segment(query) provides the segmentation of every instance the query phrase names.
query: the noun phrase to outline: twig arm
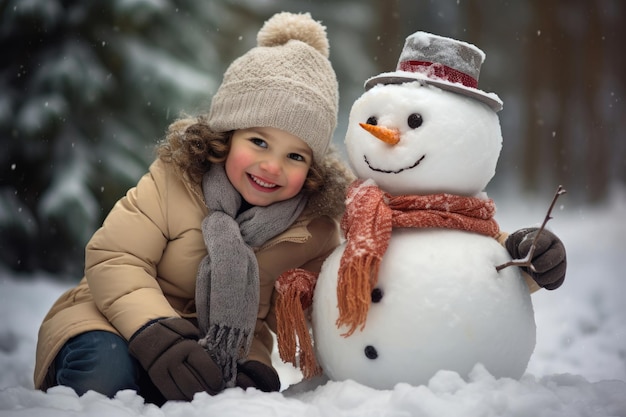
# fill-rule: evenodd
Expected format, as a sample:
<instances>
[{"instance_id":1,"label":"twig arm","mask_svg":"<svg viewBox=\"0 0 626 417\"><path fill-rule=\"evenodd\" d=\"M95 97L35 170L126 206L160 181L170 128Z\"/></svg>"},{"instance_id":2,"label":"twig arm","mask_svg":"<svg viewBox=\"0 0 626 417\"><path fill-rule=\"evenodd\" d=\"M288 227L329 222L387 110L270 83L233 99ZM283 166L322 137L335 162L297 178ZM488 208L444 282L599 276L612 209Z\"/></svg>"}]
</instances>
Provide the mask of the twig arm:
<instances>
[{"instance_id":1,"label":"twig arm","mask_svg":"<svg viewBox=\"0 0 626 417\"><path fill-rule=\"evenodd\" d=\"M532 265L532 261L538 239L542 231L544 230L547 223L552 218L551 214L554 207L559 196L568 192L560 185L559 185L550 205L547 213L540 228L534 238L528 253L524 258L520 259L514 259L503 264L496 266L496 271L500 272L499 271L505 268L510 266L527 267L532 271L534 271L534 266Z\"/></svg>"}]
</instances>

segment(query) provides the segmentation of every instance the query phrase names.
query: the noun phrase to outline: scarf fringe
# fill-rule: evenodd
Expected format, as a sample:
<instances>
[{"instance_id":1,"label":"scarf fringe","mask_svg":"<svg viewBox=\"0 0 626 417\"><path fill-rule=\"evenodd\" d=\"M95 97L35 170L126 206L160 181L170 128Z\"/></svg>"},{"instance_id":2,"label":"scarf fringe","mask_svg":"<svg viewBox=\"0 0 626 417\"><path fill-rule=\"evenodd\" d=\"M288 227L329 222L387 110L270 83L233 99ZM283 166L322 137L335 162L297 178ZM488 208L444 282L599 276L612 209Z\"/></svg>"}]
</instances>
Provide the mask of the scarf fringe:
<instances>
[{"instance_id":1,"label":"scarf fringe","mask_svg":"<svg viewBox=\"0 0 626 417\"><path fill-rule=\"evenodd\" d=\"M278 295L275 307L277 323L277 339L279 354L283 362L288 362L301 369L304 378L308 379L321 374L321 369L317 362L310 333L305 315L305 312L312 304L314 290L318 275L312 272L301 269L292 269L283 273L277 280L275 286ZM299 361L296 359L299 352Z\"/></svg>"},{"instance_id":2,"label":"scarf fringe","mask_svg":"<svg viewBox=\"0 0 626 417\"><path fill-rule=\"evenodd\" d=\"M372 253L366 253L361 256L355 256L350 258L342 257L341 262L337 287L337 295L339 314L336 323L337 327L346 326L349 328L342 336L347 337L353 334L357 327L364 328L371 300L371 295L372 289L377 285L379 268L382 260L380 256Z\"/></svg>"},{"instance_id":3,"label":"scarf fringe","mask_svg":"<svg viewBox=\"0 0 626 417\"><path fill-rule=\"evenodd\" d=\"M248 353L251 340L251 333L243 330L221 325L211 325L207 333L203 338L199 340L199 344L205 348L222 371L226 388L235 387L237 372L237 362L239 357L246 357Z\"/></svg>"}]
</instances>

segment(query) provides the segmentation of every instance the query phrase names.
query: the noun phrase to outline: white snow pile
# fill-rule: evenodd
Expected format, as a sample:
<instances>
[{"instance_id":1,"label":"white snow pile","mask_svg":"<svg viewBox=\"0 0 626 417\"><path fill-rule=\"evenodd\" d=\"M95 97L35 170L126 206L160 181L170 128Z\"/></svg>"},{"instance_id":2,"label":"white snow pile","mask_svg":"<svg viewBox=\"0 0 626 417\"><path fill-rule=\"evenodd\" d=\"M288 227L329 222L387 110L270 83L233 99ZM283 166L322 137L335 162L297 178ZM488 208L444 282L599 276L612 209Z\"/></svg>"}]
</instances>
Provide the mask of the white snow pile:
<instances>
[{"instance_id":1,"label":"white snow pile","mask_svg":"<svg viewBox=\"0 0 626 417\"><path fill-rule=\"evenodd\" d=\"M284 386L281 393L265 393L255 390L230 389L214 397L200 392L191 403L169 402L160 408L146 403L132 391L121 391L113 400L91 391L79 398L70 388L56 387L45 393L33 389L32 380L35 345L39 324L52 303L69 284L60 284L43 275L22 277L0 270L0 416L183 416L187 417L202 416L417 416L450 417L507 416L626 416L626 305L623 301L626 285L622 264L626 251L625 192L616 192L613 200L602 207L570 207L565 196L548 226L563 239L568 250L568 276L564 286L552 292L542 291L533 295L537 326L537 345L525 374L520 380L494 378L480 365L476 366L466 382L453 372L440 371L424 386L398 384L391 390L376 390L352 381L341 382L317 380L298 383L299 373L289 366L277 363ZM535 203L495 198L498 208L497 218L504 231L541 223L549 202L543 201Z\"/></svg>"}]
</instances>

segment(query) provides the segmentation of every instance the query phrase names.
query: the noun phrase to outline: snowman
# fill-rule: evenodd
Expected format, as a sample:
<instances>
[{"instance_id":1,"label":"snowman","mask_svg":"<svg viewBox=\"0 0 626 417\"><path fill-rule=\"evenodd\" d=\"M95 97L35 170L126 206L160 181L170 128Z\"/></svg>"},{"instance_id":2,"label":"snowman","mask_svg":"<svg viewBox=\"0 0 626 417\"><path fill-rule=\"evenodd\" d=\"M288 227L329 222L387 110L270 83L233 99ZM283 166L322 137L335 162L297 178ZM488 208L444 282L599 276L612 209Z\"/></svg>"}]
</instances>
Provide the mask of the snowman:
<instances>
[{"instance_id":1,"label":"snowman","mask_svg":"<svg viewBox=\"0 0 626 417\"><path fill-rule=\"evenodd\" d=\"M512 258L500 242L504 239L493 217L496 207L483 191L494 174L503 140L497 113L503 106L497 95L479 90L476 83L485 54L472 44L419 31L407 38L395 72L385 73L367 80L365 93L352 105L345 142L350 164L358 178L348 192L342 226L347 240L325 260L312 296L311 318L315 355L324 374L333 381L351 379L374 388L391 389L400 381L414 385L426 384L440 370L455 371L464 378L479 363L496 377L520 378L524 372L535 346L536 328L528 284L518 267L495 269Z\"/></svg>"}]
</instances>

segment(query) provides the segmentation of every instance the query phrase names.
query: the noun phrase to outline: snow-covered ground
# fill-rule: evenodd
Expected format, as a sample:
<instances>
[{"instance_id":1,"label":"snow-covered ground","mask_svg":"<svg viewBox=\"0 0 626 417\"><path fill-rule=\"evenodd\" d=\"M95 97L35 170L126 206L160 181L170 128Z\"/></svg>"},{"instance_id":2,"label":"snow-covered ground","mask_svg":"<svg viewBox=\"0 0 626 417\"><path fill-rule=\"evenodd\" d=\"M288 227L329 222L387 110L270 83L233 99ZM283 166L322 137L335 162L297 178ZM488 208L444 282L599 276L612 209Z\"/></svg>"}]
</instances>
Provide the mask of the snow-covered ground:
<instances>
[{"instance_id":1,"label":"snow-covered ground","mask_svg":"<svg viewBox=\"0 0 626 417\"><path fill-rule=\"evenodd\" d=\"M289 366L278 365L285 388L282 393L268 394L253 390L232 389L213 397L199 393L191 403L167 403L161 408L146 404L134 392L122 391L113 400L91 392L79 398L69 388L57 387L44 394L33 389L32 378L34 355L38 326L51 304L68 285L58 284L45 275L17 277L0 270L0 416L218 416L434 416L438 417L519 416L626 416L626 274L623 267L626 255L626 192L616 191L610 202L600 207L578 207L569 202L567 194L559 200L549 225L564 241L568 251L568 276L563 287L553 292L541 291L533 295L538 331L536 348L526 373L521 380L495 379L478 365L467 382L455 374L441 371L425 386L415 387L399 383L393 390L377 391L351 381L319 383L298 383L299 373ZM541 223L549 201L499 200L494 196L498 209L497 219L504 231Z\"/></svg>"}]
</instances>

